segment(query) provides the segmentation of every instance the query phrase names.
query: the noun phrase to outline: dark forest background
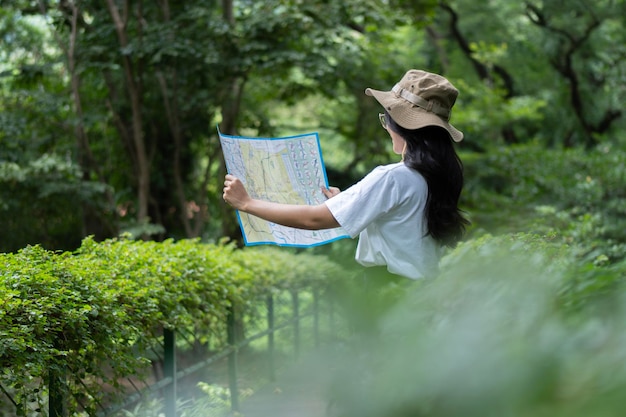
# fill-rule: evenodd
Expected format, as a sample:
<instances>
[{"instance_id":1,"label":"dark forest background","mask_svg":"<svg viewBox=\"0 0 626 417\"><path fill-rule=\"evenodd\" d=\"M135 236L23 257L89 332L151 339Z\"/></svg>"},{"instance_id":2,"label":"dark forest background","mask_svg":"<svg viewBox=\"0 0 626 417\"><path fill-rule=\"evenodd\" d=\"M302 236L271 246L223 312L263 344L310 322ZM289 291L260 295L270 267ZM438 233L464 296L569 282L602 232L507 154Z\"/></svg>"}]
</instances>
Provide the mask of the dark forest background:
<instances>
[{"instance_id":1,"label":"dark forest background","mask_svg":"<svg viewBox=\"0 0 626 417\"><path fill-rule=\"evenodd\" d=\"M215 125L225 133L268 136L319 131L330 182L344 188L377 164L393 159L387 137L377 124L378 103L363 94L365 87L388 89L411 67L442 73L462 91L451 120L467 137L458 148L466 167L467 186L461 202L474 223L469 236L491 233L557 229L565 239L584 223L592 229L586 237L610 248L623 243L624 119L626 33L623 29L626 1L571 1L375 0L158 1L126 0L89 1L11 0L0 5L0 251L10 252L35 243L50 249L73 250L86 235L102 239L126 233L145 239L194 238L215 242L223 237L238 239L240 233L233 212L220 201L224 168Z\"/></svg>"}]
</instances>

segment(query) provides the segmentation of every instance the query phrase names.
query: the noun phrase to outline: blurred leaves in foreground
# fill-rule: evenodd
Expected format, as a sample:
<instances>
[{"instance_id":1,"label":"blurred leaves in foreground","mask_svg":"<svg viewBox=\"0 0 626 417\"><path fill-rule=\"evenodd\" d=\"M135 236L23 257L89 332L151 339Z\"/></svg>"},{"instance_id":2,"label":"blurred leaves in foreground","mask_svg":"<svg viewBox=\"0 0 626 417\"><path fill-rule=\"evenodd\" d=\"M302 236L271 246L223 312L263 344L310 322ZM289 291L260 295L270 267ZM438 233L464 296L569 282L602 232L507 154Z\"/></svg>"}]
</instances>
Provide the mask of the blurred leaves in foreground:
<instances>
[{"instance_id":1,"label":"blurred leaves in foreground","mask_svg":"<svg viewBox=\"0 0 626 417\"><path fill-rule=\"evenodd\" d=\"M626 398L620 394L626 386L626 300L622 285L626 264L584 266L572 259L566 247L546 241L533 235L508 235L474 240L459 247L445 259L442 275L432 282L408 287L395 306L382 317L382 329L373 336L362 335L354 345L347 346L336 360L340 365L332 390L333 415L344 417L473 416L616 416L625 408ZM586 267L588 275L579 272Z\"/></svg>"}]
</instances>

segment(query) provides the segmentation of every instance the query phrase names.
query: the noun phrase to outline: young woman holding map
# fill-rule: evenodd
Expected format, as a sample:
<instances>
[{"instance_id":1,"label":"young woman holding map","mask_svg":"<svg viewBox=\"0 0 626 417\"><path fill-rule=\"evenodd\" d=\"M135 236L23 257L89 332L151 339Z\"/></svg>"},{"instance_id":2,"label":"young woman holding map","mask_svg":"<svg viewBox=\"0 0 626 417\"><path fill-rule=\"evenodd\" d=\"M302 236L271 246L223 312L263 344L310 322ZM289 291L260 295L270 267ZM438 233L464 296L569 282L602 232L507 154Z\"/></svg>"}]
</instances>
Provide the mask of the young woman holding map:
<instances>
[{"instance_id":1,"label":"young woman holding map","mask_svg":"<svg viewBox=\"0 0 626 417\"><path fill-rule=\"evenodd\" d=\"M274 203L251 198L240 180L232 175L225 175L223 199L234 208L272 222L295 228L316 230L342 227L353 238L359 236L355 260L375 275L385 274L394 281L399 276L415 280L435 277L443 246L453 246L462 236L468 223L457 206L463 184L463 168L454 148L454 143L463 140L463 134L448 122L459 91L446 79L439 75L419 70L409 70L390 92L367 88L364 93L375 98L385 109L379 116L382 126L390 135L394 152L402 157L401 162L377 167L360 181L342 192L333 187L322 189L328 200L318 205L294 205Z\"/></svg>"}]
</instances>

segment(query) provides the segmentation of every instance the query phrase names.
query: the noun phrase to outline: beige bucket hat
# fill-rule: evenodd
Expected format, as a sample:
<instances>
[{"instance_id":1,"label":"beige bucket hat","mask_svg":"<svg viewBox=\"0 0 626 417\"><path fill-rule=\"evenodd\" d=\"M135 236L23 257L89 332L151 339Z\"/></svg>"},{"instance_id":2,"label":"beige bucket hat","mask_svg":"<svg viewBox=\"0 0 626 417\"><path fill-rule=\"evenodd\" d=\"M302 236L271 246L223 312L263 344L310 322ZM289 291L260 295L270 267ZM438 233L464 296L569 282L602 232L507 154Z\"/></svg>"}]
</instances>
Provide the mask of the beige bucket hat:
<instances>
[{"instance_id":1,"label":"beige bucket hat","mask_svg":"<svg viewBox=\"0 0 626 417\"><path fill-rule=\"evenodd\" d=\"M439 126L447 130L455 142L460 142L463 138L463 133L449 123L452 108L458 95L458 90L445 78L439 75L420 70L410 69L390 91L383 91L366 88L365 94L374 97L386 110L395 122L404 128L412 130L428 126Z\"/></svg>"}]
</instances>

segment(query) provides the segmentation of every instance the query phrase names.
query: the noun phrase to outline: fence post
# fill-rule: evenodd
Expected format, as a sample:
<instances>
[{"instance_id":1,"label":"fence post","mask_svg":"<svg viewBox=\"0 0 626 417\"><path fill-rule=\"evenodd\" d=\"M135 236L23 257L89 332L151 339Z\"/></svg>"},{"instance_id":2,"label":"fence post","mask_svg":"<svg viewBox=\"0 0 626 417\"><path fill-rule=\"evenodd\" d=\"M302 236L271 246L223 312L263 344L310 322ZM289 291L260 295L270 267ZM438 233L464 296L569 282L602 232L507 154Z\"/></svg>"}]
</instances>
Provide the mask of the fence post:
<instances>
[{"instance_id":1,"label":"fence post","mask_svg":"<svg viewBox=\"0 0 626 417\"><path fill-rule=\"evenodd\" d=\"M239 412L238 384L237 381L237 356L238 354L236 344L237 343L236 336L236 320L235 311L236 309L234 303L232 303L228 309L227 318L227 340L232 350L228 357L229 387L231 399L231 410L234 412Z\"/></svg>"},{"instance_id":2,"label":"fence post","mask_svg":"<svg viewBox=\"0 0 626 417\"><path fill-rule=\"evenodd\" d=\"M177 397L177 384L176 375L177 371L176 360L175 332L170 329L164 329L164 359L163 372L165 378L171 378L171 383L164 387L165 417L176 417L177 413L176 407Z\"/></svg>"},{"instance_id":3,"label":"fence post","mask_svg":"<svg viewBox=\"0 0 626 417\"><path fill-rule=\"evenodd\" d=\"M298 292L299 291L295 290L291 292L292 296L292 300L294 319L294 347L295 357L298 358L300 351L300 331L299 308L299 297Z\"/></svg>"},{"instance_id":4,"label":"fence post","mask_svg":"<svg viewBox=\"0 0 626 417\"><path fill-rule=\"evenodd\" d=\"M58 367L54 365L50 367L49 374L49 379L48 383L49 395L48 399L49 403L49 417L65 417L66 413L65 398L65 374L64 370L58 368Z\"/></svg>"},{"instance_id":5,"label":"fence post","mask_svg":"<svg viewBox=\"0 0 626 417\"><path fill-rule=\"evenodd\" d=\"M272 295L273 294L269 294L266 301L267 307L267 322L268 330L270 330L268 334L268 353L269 371L269 375L270 381L274 382L276 378L275 371L275 365L274 358L275 360L274 325L274 299Z\"/></svg>"}]
</instances>

